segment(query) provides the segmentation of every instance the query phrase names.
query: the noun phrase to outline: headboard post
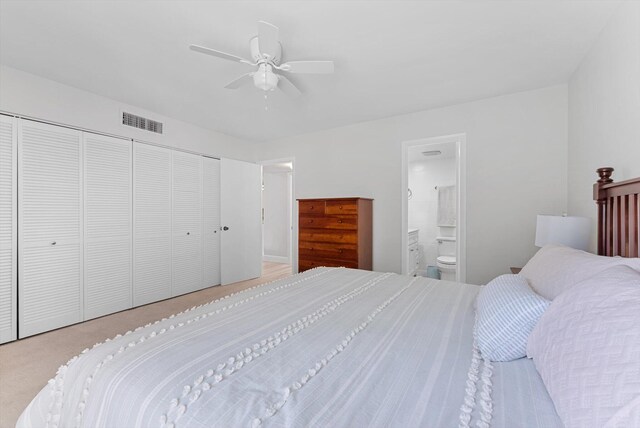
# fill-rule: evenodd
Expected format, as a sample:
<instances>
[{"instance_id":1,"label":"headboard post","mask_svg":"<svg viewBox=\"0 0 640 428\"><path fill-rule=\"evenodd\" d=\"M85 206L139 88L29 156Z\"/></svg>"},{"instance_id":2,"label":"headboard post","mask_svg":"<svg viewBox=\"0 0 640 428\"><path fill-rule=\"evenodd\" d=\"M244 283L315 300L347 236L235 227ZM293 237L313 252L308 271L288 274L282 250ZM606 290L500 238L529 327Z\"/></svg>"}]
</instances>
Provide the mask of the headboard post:
<instances>
[{"instance_id":1,"label":"headboard post","mask_svg":"<svg viewBox=\"0 0 640 428\"><path fill-rule=\"evenodd\" d=\"M594 199L597 203L598 215L598 226L597 230L598 246L598 254L608 256L639 257L640 249L640 177L622 181L614 182L611 177L614 168L605 167L597 169L599 179L594 185Z\"/></svg>"},{"instance_id":2,"label":"headboard post","mask_svg":"<svg viewBox=\"0 0 640 428\"><path fill-rule=\"evenodd\" d=\"M612 167L603 167L596 170L598 174L599 178L593 187L593 197L597 205L597 252L600 256L606 253L606 239L607 203L607 197L606 192L601 186L614 182L611 176L614 170Z\"/></svg>"}]
</instances>

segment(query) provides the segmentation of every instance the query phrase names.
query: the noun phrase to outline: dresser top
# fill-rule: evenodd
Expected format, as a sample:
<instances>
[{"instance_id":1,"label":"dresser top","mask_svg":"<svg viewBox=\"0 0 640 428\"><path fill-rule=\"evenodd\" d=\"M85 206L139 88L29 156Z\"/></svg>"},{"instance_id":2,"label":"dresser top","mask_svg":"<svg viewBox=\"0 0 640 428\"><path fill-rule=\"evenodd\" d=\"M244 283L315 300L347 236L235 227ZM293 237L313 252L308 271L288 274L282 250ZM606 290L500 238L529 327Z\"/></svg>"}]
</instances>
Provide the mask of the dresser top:
<instances>
[{"instance_id":1,"label":"dresser top","mask_svg":"<svg viewBox=\"0 0 640 428\"><path fill-rule=\"evenodd\" d=\"M324 200L359 200L357 199L364 200L373 200L373 198L355 197L337 197L333 198L329 197L331 198L299 198L296 200L301 201L314 201L319 200L317 201Z\"/></svg>"}]
</instances>

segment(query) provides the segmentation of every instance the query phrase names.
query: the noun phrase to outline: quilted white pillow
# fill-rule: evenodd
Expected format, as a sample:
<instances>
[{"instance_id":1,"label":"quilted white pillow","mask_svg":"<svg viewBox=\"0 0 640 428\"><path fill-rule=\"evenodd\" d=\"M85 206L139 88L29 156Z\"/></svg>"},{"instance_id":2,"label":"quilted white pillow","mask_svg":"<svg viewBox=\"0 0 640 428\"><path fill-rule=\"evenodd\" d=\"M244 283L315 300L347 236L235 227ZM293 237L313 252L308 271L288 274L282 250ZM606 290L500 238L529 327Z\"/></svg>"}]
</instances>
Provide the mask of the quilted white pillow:
<instances>
[{"instance_id":1,"label":"quilted white pillow","mask_svg":"<svg viewBox=\"0 0 640 428\"><path fill-rule=\"evenodd\" d=\"M632 259L617 257L608 257L595 255L587 252L559 245L552 245L543 246L529 261L520 272L529 282L532 288L540 295L550 300L554 299L563 292L580 282L597 274L610 267L623 264L640 270L640 259Z\"/></svg>"},{"instance_id":2,"label":"quilted white pillow","mask_svg":"<svg viewBox=\"0 0 640 428\"><path fill-rule=\"evenodd\" d=\"M476 333L477 344L483 356L493 361L510 361L525 357L528 337L541 316L548 306L550 302L537 294L530 288L526 279L519 275L503 275L496 278L483 287L477 298Z\"/></svg>"},{"instance_id":3,"label":"quilted white pillow","mask_svg":"<svg viewBox=\"0 0 640 428\"><path fill-rule=\"evenodd\" d=\"M566 427L640 427L640 273L626 266L615 266L577 285L556 298L542 316L529 337L526 353L533 361L553 401L559 415Z\"/></svg>"}]
</instances>

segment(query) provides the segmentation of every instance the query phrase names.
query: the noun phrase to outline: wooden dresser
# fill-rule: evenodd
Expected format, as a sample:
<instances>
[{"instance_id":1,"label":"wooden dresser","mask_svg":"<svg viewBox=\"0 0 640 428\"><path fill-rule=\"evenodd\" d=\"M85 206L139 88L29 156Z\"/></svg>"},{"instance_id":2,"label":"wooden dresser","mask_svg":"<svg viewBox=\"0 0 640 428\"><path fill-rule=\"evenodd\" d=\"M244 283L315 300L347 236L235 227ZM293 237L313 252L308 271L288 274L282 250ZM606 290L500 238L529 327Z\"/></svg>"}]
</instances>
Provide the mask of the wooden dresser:
<instances>
[{"instance_id":1,"label":"wooden dresser","mask_svg":"<svg viewBox=\"0 0 640 428\"><path fill-rule=\"evenodd\" d=\"M372 199L360 198L351 198L313 199L299 199L299 247L298 268L299 272L320 266L336 267L340 266L368 270L372 270Z\"/></svg>"}]
</instances>

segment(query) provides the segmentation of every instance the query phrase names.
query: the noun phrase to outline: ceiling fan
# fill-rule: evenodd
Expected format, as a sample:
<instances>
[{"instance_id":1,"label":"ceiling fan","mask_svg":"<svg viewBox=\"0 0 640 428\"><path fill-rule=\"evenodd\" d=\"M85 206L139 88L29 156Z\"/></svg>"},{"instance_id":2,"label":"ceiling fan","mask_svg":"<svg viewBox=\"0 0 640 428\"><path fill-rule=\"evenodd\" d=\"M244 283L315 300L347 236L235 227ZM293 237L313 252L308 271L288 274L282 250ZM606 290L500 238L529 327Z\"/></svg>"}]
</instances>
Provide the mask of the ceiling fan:
<instances>
[{"instance_id":1,"label":"ceiling fan","mask_svg":"<svg viewBox=\"0 0 640 428\"><path fill-rule=\"evenodd\" d=\"M329 74L334 72L334 61L291 61L281 64L282 54L282 46L279 40L279 28L265 21L258 21L258 35L253 37L250 41L251 60L209 48L197 45L190 45L191 50L224 59L245 64L256 67L255 71L245 74L226 85L226 89L236 89L251 82L258 88L264 91L272 91L279 88L289 96L298 96L302 92L282 73L319 74Z\"/></svg>"}]
</instances>

